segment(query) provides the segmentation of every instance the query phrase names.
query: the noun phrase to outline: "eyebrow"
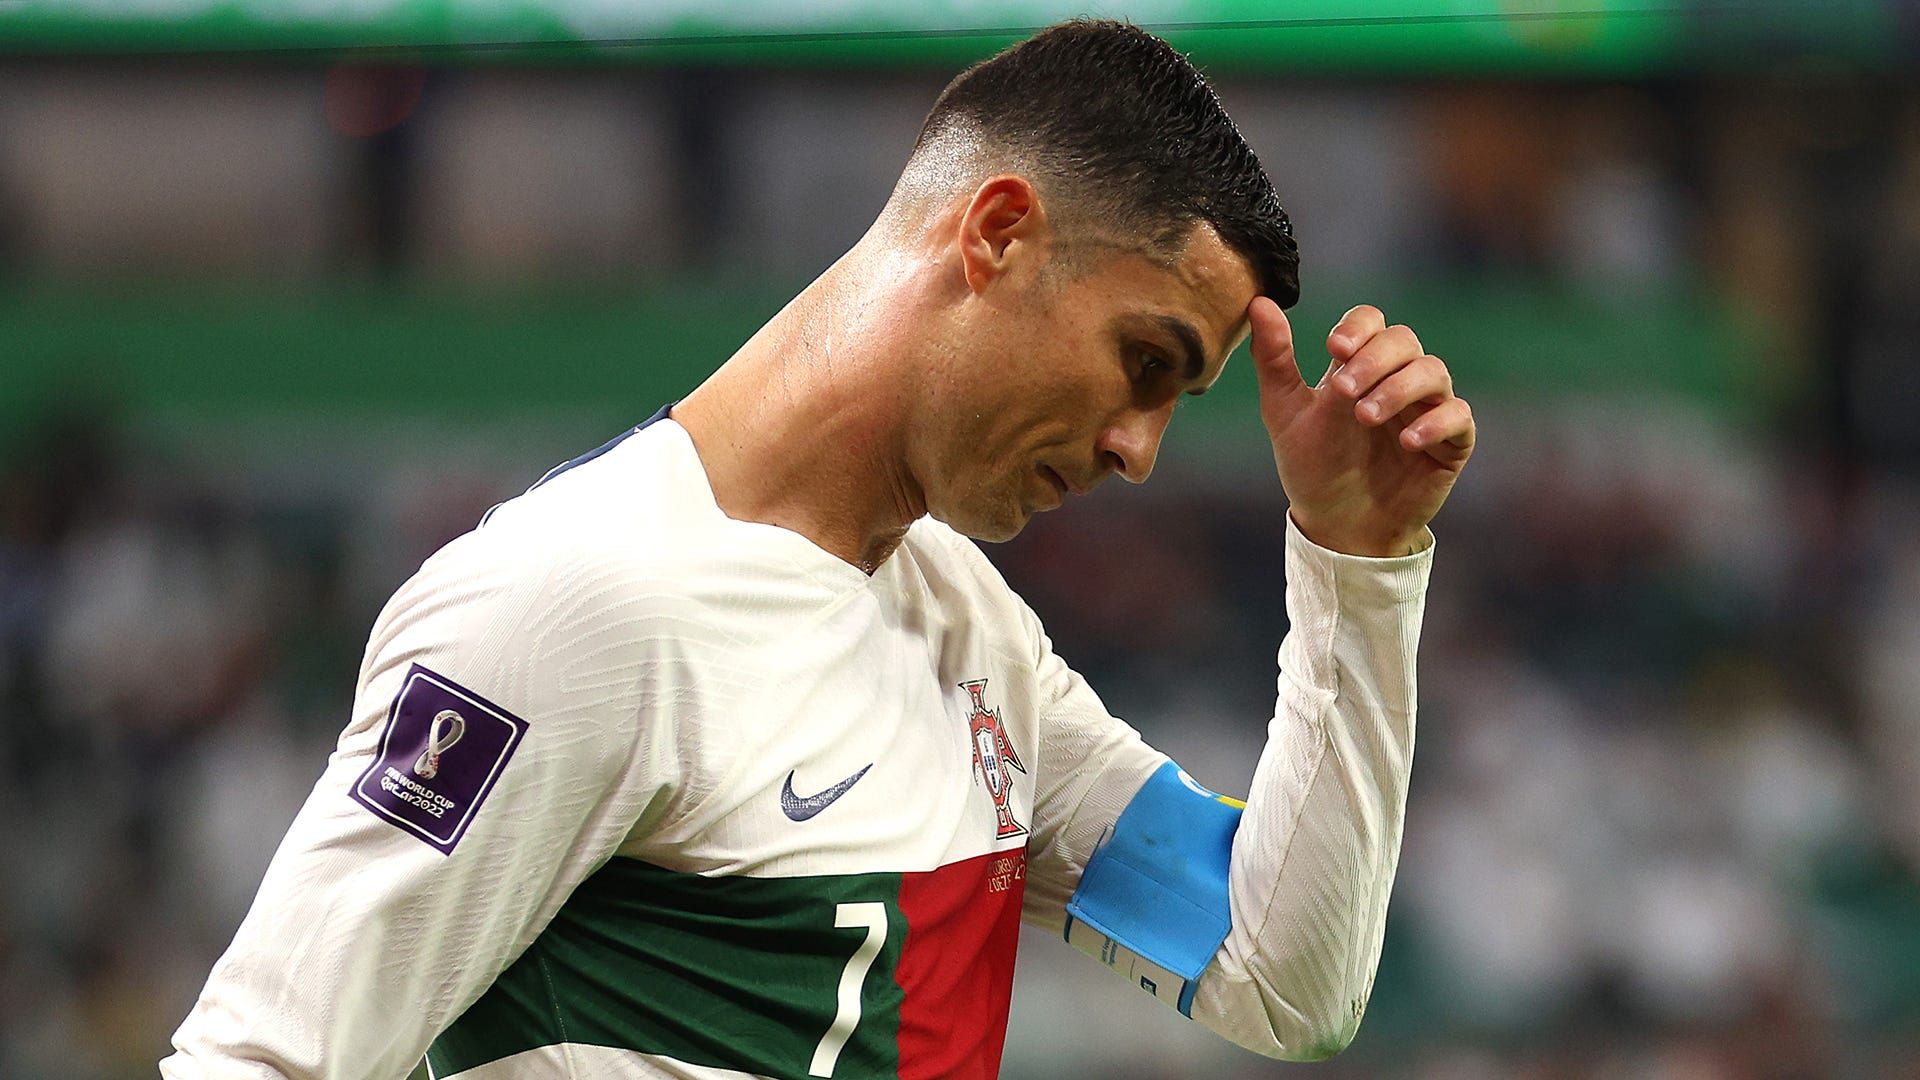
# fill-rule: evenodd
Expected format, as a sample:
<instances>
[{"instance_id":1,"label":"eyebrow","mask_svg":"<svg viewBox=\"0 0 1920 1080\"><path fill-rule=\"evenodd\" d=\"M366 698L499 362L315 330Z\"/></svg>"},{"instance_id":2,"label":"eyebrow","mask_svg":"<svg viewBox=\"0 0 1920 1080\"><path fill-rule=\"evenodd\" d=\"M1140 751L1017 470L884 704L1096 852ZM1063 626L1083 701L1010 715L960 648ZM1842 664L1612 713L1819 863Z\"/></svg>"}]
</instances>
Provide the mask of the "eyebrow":
<instances>
[{"instance_id":1,"label":"eyebrow","mask_svg":"<svg viewBox=\"0 0 1920 1080\"><path fill-rule=\"evenodd\" d=\"M1205 366L1205 351L1199 333L1188 321L1172 315L1160 315L1152 318L1155 324L1178 341L1183 351L1182 376L1187 382L1197 382L1203 373ZM1187 391L1188 395L1197 396L1205 393L1208 387L1200 386Z\"/></svg>"}]
</instances>

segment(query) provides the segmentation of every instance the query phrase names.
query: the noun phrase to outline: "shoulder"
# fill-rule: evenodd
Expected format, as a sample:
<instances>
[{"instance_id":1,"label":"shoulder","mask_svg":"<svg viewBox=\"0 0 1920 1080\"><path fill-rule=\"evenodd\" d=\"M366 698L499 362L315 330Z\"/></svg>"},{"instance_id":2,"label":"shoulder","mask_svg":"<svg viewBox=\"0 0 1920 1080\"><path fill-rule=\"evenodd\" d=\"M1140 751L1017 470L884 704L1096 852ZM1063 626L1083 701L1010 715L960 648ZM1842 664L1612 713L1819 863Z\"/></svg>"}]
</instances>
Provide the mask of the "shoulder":
<instances>
[{"instance_id":1,"label":"shoulder","mask_svg":"<svg viewBox=\"0 0 1920 1080\"><path fill-rule=\"evenodd\" d=\"M511 640L524 650L550 652L576 639L609 655L735 663L753 649L797 632L842 599L846 582L819 575L817 565L799 555L794 535L770 527L733 522L716 506L692 442L676 423L644 426L550 474L526 493L502 504L476 529L452 541L427 561L390 603L389 616L424 611L450 618L467 612L466 634Z\"/></svg>"},{"instance_id":2,"label":"shoulder","mask_svg":"<svg viewBox=\"0 0 1920 1080\"><path fill-rule=\"evenodd\" d=\"M622 556L635 563L659 563L678 549L693 550L688 534L705 524L701 496L704 486L691 445L677 424L649 422L626 432L593 451L551 469L524 493L493 508L474 530L456 542L483 551L535 550L565 558L585 558L601 561Z\"/></svg>"},{"instance_id":3,"label":"shoulder","mask_svg":"<svg viewBox=\"0 0 1920 1080\"><path fill-rule=\"evenodd\" d=\"M700 575L703 521L664 424L636 430L492 510L479 526L444 545L394 594L376 627L376 645L381 634L428 626L437 640L468 640L470 648L489 652L510 647L521 652L563 652L573 639L599 637L602 647L630 650L648 639L648 622L672 618L684 605ZM687 633L698 632L698 620L681 620Z\"/></svg>"}]
</instances>

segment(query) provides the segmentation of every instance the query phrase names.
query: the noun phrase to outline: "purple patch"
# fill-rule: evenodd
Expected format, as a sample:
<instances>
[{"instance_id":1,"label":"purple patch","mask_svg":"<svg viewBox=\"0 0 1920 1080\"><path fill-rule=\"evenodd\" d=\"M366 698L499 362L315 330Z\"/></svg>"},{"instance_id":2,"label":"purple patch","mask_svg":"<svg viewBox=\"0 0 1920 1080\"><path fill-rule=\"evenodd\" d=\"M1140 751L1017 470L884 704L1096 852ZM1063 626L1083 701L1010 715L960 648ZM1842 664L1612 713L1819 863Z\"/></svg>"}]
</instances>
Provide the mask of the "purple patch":
<instances>
[{"instance_id":1,"label":"purple patch","mask_svg":"<svg viewBox=\"0 0 1920 1080\"><path fill-rule=\"evenodd\" d=\"M352 788L352 796L375 814L412 833L445 854L451 853L525 734L528 724L500 707L417 663L410 668L392 707L377 757Z\"/></svg>"}]
</instances>

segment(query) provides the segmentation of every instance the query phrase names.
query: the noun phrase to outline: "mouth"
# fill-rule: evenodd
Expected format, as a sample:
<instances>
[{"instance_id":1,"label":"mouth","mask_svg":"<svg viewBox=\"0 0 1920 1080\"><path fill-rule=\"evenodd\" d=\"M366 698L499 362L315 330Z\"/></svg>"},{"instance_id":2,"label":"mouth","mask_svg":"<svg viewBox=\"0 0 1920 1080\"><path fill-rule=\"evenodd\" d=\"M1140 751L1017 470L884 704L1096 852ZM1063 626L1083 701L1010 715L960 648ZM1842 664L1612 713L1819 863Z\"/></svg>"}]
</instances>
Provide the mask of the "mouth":
<instances>
[{"instance_id":1,"label":"mouth","mask_svg":"<svg viewBox=\"0 0 1920 1080\"><path fill-rule=\"evenodd\" d=\"M1079 494L1060 475L1048 466L1042 465L1037 467L1037 471L1052 485L1053 485L1063 501L1068 494Z\"/></svg>"}]
</instances>

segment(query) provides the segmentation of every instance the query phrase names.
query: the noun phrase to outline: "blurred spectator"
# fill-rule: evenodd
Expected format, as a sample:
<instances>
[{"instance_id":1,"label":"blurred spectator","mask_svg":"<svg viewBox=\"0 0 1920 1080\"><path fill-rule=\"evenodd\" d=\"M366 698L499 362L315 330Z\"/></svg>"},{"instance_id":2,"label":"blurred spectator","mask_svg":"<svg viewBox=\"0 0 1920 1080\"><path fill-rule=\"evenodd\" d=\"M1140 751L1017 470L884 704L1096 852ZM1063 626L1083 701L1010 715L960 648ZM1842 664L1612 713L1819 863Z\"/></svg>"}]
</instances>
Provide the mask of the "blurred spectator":
<instances>
[{"instance_id":1,"label":"blurred spectator","mask_svg":"<svg viewBox=\"0 0 1920 1080\"><path fill-rule=\"evenodd\" d=\"M1742 377L1772 386L1768 419L1635 384L1606 397L1473 395L1488 441L1443 517L1422 655L1421 735L1397 898L1371 1014L1358 1044L1315 1076L1684 1078L1920 1075L1920 490L1904 472L1920 231L1920 115L1908 91L1892 139L1860 181L1876 231L1861 241L1859 289L1830 296L1814 249L1832 236L1808 162L1830 160L1787 93L1741 82L1675 102L1673 85L1238 86L1277 176L1324 202L1353 194L1327 264L1365 280L1420 270L1444 282L1518 274L1630 323L1647 297L1717 285L1780 345L1739 357ZM485 428L451 451L429 435L389 439L350 466L330 458L338 433L278 457L220 454L127 410L56 404L0 448L0 805L21 826L0 831L0 924L0 1077L146 1077L224 944L344 722L365 635L380 604L422 560L552 463L469 451L509 437ZM32 71L0 150L0 239L29 233L49 265L166 261L216 249L213 265L301 272L328 247L327 191L356 192L336 213L378 233L382 183L417 203L402 236L363 238L402 274L456 270L509 280L568 267L598 274L664 265L693 245L739 270L815 265L873 210L932 90L922 82L677 74L659 87L524 71L428 81L417 73L202 73L96 130L74 123L142 84L50 69ZM1262 744L1282 634L1284 501L1259 454L1139 490L1117 484L988 551L1111 707L1215 787L1244 789ZM1273 1073L1037 937L1023 956L1005 1075L1060 1076L1063 1059L1115 1078ZM1820 444L1823 425L1807 415L1826 324L1862 317L1843 354L1871 373L1835 417L1879 417L1894 449ZM203 97L227 103L247 122L196 134L191 168L104 169L130 140L150 166ZM685 160L726 167L731 220L679 221L675 207L707 193ZM1298 152L1305 111L1351 136L1335 166ZM846 145L818 133L848 115L899 137ZM240 202L211 195L209 181L256 159ZM327 156L359 138L385 138L376 153ZM151 221L183 191L192 215ZM1552 356L1546 371L1579 371L1587 356Z\"/></svg>"}]
</instances>

